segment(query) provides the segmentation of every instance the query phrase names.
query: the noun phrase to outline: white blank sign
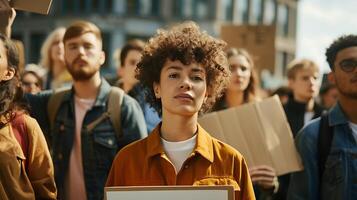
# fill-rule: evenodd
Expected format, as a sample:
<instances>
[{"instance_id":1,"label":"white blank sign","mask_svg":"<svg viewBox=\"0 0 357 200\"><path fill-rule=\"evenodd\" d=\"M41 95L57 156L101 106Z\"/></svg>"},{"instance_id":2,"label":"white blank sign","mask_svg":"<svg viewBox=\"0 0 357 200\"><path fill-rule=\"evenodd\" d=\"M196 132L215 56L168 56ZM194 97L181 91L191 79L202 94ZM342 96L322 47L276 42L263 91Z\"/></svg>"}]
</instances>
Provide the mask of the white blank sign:
<instances>
[{"instance_id":1,"label":"white blank sign","mask_svg":"<svg viewBox=\"0 0 357 200\"><path fill-rule=\"evenodd\" d=\"M168 200L166 199L175 200L234 200L234 191L232 186L150 186L146 187L111 187L105 188L105 195L107 200L163 200Z\"/></svg>"}]
</instances>

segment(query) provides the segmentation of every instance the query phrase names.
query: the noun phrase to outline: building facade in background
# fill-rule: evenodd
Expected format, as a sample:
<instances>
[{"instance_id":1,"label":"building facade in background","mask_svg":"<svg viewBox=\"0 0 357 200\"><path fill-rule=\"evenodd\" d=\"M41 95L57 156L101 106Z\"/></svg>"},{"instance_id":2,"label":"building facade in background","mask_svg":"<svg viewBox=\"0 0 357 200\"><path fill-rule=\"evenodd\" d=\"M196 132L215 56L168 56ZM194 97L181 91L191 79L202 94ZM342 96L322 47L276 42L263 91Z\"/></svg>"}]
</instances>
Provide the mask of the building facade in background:
<instances>
[{"instance_id":1,"label":"building facade in background","mask_svg":"<svg viewBox=\"0 0 357 200\"><path fill-rule=\"evenodd\" d=\"M248 25L275 25L276 29L276 35L275 64L273 75L277 78L282 78L285 73L286 65L295 57L296 47L297 7L298 0L53 0L49 16L44 16L31 13L26 13L18 11L13 30L13 38L23 41L25 48L25 55L26 63L37 63L39 59L41 45L48 33L58 26L66 26L76 19L83 19L92 21L100 27L103 33L103 40L104 47L107 57L103 72L108 73L114 71L115 67L115 62L112 55L115 49L122 46L128 40L134 38L146 39L152 36L158 28L168 26L186 20L192 20L196 22L205 30L209 33L215 36L220 36L220 28L222 24Z\"/></svg>"}]
</instances>

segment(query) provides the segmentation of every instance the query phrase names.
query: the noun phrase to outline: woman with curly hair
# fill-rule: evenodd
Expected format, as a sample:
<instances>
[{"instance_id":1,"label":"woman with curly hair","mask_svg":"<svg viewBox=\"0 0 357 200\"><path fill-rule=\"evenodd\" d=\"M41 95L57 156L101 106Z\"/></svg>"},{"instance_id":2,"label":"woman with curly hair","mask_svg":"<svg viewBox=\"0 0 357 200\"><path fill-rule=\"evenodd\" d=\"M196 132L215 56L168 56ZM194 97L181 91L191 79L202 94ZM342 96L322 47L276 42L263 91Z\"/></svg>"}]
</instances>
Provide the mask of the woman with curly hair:
<instances>
[{"instance_id":1,"label":"woman with curly hair","mask_svg":"<svg viewBox=\"0 0 357 200\"><path fill-rule=\"evenodd\" d=\"M255 70L254 62L252 56L244 49L231 48L226 51L226 54L230 68L231 76L229 84L225 91L223 95L216 103L212 110L217 111L229 108L238 106L259 100L260 98L258 94L259 88L259 84L257 74ZM251 179L254 185L257 199L267 199L271 198L273 194L277 192L279 184L275 171L272 167L264 165L258 166L251 166L249 169Z\"/></svg>"},{"instance_id":2,"label":"woman with curly hair","mask_svg":"<svg viewBox=\"0 0 357 200\"><path fill-rule=\"evenodd\" d=\"M19 60L17 50L13 43L0 33L0 199L56 199L56 188L53 173L53 166L49 151L43 134L37 122L27 114L26 107L22 102L22 89L19 80L18 70Z\"/></svg>"},{"instance_id":3,"label":"woman with curly hair","mask_svg":"<svg viewBox=\"0 0 357 200\"><path fill-rule=\"evenodd\" d=\"M235 149L211 136L197 123L198 114L209 110L227 83L230 73L227 67L227 60L222 49L226 46L223 41L216 39L201 31L195 23L189 22L176 26L169 30L160 30L145 46L142 59L138 66L138 78L148 90L147 99L156 110L162 114L162 121L147 138L129 145L119 152L112 166L106 186L139 186L162 185L231 185L235 188L235 199L255 199L247 165L242 155Z\"/></svg>"}]
</instances>

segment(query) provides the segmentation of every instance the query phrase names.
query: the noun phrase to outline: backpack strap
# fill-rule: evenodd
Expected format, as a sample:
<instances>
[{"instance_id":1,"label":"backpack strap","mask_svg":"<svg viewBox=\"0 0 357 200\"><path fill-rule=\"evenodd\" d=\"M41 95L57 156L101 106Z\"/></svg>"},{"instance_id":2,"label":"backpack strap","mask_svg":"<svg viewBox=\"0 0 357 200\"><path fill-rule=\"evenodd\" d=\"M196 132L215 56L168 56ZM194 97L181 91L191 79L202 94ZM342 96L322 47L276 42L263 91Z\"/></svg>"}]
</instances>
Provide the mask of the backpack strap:
<instances>
[{"instance_id":1,"label":"backpack strap","mask_svg":"<svg viewBox=\"0 0 357 200\"><path fill-rule=\"evenodd\" d=\"M11 126L16 139L20 145L23 153L26 159L25 162L25 168L27 171L28 161L28 150L29 142L27 128L25 121L24 114L20 113L16 113L15 117L14 118L11 122Z\"/></svg>"},{"instance_id":2,"label":"backpack strap","mask_svg":"<svg viewBox=\"0 0 357 200\"><path fill-rule=\"evenodd\" d=\"M57 112L62 102L63 96L71 91L71 88L62 88L58 90L55 90L51 96L50 97L47 104L47 109L48 117L50 125L50 132L51 132L54 126L54 122L56 117Z\"/></svg>"},{"instance_id":3,"label":"backpack strap","mask_svg":"<svg viewBox=\"0 0 357 200\"><path fill-rule=\"evenodd\" d=\"M122 136L121 121L121 107L125 93L123 90L117 87L111 87L111 92L110 90L107 108L107 112L109 115L110 120L113 125L113 126L118 138L121 138Z\"/></svg>"},{"instance_id":4,"label":"backpack strap","mask_svg":"<svg viewBox=\"0 0 357 200\"><path fill-rule=\"evenodd\" d=\"M86 126L87 131L91 131L101 122L105 119L109 117L114 129L118 139L122 137L121 122L121 107L124 95L124 91L121 89L117 87L111 87L110 93L109 94L107 107L107 111L105 112L99 117L90 123Z\"/></svg>"},{"instance_id":5,"label":"backpack strap","mask_svg":"<svg viewBox=\"0 0 357 200\"><path fill-rule=\"evenodd\" d=\"M326 161L331 149L331 145L333 137L333 127L329 127L329 121L328 112L324 110L321 116L319 131L318 140L318 158L319 176L320 184L322 179L322 178L325 168Z\"/></svg>"}]
</instances>

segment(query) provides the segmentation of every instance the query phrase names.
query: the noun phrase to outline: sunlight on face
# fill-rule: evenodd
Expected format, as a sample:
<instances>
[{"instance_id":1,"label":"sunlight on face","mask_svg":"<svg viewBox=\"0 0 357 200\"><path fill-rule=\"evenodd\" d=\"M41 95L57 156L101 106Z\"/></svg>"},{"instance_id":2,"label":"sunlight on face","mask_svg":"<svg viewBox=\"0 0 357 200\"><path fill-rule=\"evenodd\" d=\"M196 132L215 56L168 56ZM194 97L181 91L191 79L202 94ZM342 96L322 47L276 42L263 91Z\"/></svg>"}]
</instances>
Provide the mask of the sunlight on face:
<instances>
[{"instance_id":1,"label":"sunlight on face","mask_svg":"<svg viewBox=\"0 0 357 200\"><path fill-rule=\"evenodd\" d=\"M182 64L180 61L175 61L167 60L163 67L161 71L160 78L160 83L154 83L154 90L157 98L161 98L162 106L163 117L168 114L174 114L184 116L188 116L197 115L206 97L206 92L207 88L206 83L206 73L204 69L200 64L194 63L187 65Z\"/></svg>"}]
</instances>

